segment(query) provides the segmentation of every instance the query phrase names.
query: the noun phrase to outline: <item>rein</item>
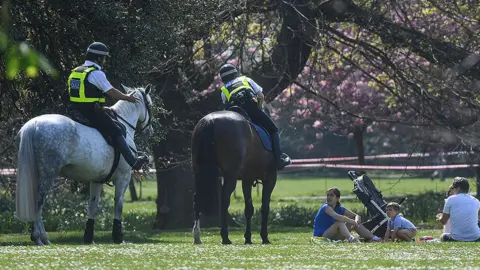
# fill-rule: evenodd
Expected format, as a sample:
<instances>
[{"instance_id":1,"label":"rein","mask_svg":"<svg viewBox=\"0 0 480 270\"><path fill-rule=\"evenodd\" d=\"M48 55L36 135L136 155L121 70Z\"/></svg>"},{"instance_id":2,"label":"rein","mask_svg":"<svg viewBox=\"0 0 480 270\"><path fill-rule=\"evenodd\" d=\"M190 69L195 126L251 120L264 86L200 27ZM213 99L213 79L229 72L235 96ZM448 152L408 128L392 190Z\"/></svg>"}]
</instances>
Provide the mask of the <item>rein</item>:
<instances>
[{"instance_id":1,"label":"rein","mask_svg":"<svg viewBox=\"0 0 480 270\"><path fill-rule=\"evenodd\" d=\"M121 120L131 128L136 131L136 132L141 133L150 125L151 125L151 116L150 118L151 110L150 108L151 106L147 100L146 94L140 91L138 91L142 94L144 105L145 103L145 112L146 112L144 120L139 121L138 123L141 124L145 123L147 120L147 123L143 128L139 129L138 129L130 123L124 118L114 111L114 113L118 119L119 118ZM148 118L148 122L147 119L147 117Z\"/></svg>"}]
</instances>

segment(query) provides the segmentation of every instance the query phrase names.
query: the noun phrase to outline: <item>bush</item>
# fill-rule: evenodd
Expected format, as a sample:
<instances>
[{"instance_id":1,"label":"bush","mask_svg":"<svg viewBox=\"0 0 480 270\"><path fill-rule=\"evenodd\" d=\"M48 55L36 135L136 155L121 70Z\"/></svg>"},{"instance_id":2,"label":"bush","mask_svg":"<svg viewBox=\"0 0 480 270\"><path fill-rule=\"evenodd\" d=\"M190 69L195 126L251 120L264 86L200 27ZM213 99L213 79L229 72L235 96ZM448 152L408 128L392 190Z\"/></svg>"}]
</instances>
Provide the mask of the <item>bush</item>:
<instances>
[{"instance_id":1,"label":"bush","mask_svg":"<svg viewBox=\"0 0 480 270\"><path fill-rule=\"evenodd\" d=\"M402 209L401 211L405 217L414 222L430 222L435 220L435 216L439 210L441 210L445 197L445 193L428 191L417 195L410 195L402 204ZM269 215L269 224L273 225L291 227L312 227L314 218L318 211L318 208L311 208L301 207L294 204L290 205L287 205L280 208L272 208ZM261 222L261 214L260 209L256 209L255 213L252 219L252 225L260 226ZM245 217L243 212L230 213L234 219L241 224L245 224ZM350 209L354 212L362 216L362 220L366 221L367 219L366 213L364 209ZM398 201L398 199L392 199L392 201Z\"/></svg>"},{"instance_id":2,"label":"bush","mask_svg":"<svg viewBox=\"0 0 480 270\"><path fill-rule=\"evenodd\" d=\"M408 196L406 200L402 204L402 209L401 211L406 218L413 221L422 222L435 220L435 217L438 212L443 210L442 207L444 205L445 193L443 192L437 192L429 191L416 195L412 195Z\"/></svg>"},{"instance_id":3,"label":"bush","mask_svg":"<svg viewBox=\"0 0 480 270\"><path fill-rule=\"evenodd\" d=\"M48 196L43 214L46 231L83 231L87 218L86 213L88 202L84 195L64 190ZM445 198L444 193L426 192L418 195L411 195L402 203L402 212L404 216L415 223L434 221L437 211L441 209ZM314 218L319 208L307 207L302 207L295 204L288 204L279 208L271 208L269 215L269 225L291 227L312 227ZM5 196L0 198L0 233L16 233L28 231L29 226L17 220L14 216L15 205L12 199ZM155 221L155 212L140 212L131 210L123 215L123 223L125 231L150 231ZM110 231L112 226L114 201L113 196L107 194L101 200L100 213L96 215L95 230L101 230ZM244 226L245 218L243 211L230 213L234 220ZM252 221L253 226L261 226L261 210L256 208ZM366 214L364 209L350 209L362 216L362 220L366 220ZM398 201L396 198L391 200Z\"/></svg>"},{"instance_id":4,"label":"bush","mask_svg":"<svg viewBox=\"0 0 480 270\"><path fill-rule=\"evenodd\" d=\"M46 231L67 231L84 230L87 219L87 209L88 203L87 199L84 195L67 191L62 189L47 196L45 205L43 209L43 218ZM30 226L20 221L14 217L15 206L14 199L4 194L0 199L0 233L13 233L26 232ZM105 195L100 202L100 212L96 215L95 230L111 230L113 219L113 207L114 203L112 195Z\"/></svg>"}]
</instances>

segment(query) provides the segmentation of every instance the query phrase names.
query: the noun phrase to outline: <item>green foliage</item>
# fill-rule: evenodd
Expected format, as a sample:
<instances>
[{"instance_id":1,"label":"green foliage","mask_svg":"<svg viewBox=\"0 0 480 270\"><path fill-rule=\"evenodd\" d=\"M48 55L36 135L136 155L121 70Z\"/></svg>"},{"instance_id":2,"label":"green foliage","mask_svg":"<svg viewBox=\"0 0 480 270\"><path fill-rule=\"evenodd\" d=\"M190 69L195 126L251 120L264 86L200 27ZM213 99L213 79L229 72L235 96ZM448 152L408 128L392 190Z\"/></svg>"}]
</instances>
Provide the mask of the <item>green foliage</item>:
<instances>
[{"instance_id":1,"label":"green foliage","mask_svg":"<svg viewBox=\"0 0 480 270\"><path fill-rule=\"evenodd\" d=\"M435 219L435 215L443 210L444 200L446 199L445 192L439 192L427 191L427 192L415 195L408 196L407 200L402 204L402 214L409 219L417 221L430 221Z\"/></svg>"},{"instance_id":2,"label":"green foliage","mask_svg":"<svg viewBox=\"0 0 480 270\"><path fill-rule=\"evenodd\" d=\"M36 78L39 74L39 69L56 78L58 73L44 56L32 48L27 44L23 42L19 43L15 43L10 41L4 32L0 31L0 50L6 61L6 65L5 74L8 80L20 79L21 72L25 72L25 75L29 78Z\"/></svg>"},{"instance_id":3,"label":"green foliage","mask_svg":"<svg viewBox=\"0 0 480 270\"><path fill-rule=\"evenodd\" d=\"M61 189L55 191L47 197L43 212L44 227L48 231L68 231L83 230L87 219L86 212L88 204L87 198L83 194L73 193L67 190ZM4 195L0 200L3 206L0 210L0 232L4 233L13 232L25 232L29 226L19 221L14 216L15 207L13 198ZM100 201L100 210L96 217L95 228L99 230L109 230L113 221L113 196L107 195Z\"/></svg>"}]
</instances>

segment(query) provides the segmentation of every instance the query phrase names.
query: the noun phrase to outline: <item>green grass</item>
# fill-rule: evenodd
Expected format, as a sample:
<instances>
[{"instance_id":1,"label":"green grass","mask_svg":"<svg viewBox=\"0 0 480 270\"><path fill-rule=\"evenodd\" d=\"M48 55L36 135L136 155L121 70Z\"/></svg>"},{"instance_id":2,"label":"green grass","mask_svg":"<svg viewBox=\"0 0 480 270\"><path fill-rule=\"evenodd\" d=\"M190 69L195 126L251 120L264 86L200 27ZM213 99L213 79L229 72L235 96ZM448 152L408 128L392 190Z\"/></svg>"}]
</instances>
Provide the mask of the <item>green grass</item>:
<instances>
[{"instance_id":1,"label":"green grass","mask_svg":"<svg viewBox=\"0 0 480 270\"><path fill-rule=\"evenodd\" d=\"M110 245L110 232L96 232L96 245L86 246L81 244L82 232L50 233L50 238L54 245L46 247L35 247L30 243L27 235L0 235L0 264L3 269L152 269L223 269L227 268L260 269L348 269L397 268L408 269L419 268L452 269L480 267L480 245L476 243L362 243L358 244L338 243L310 243L311 230L304 228L300 229L284 228L271 228L270 235L271 245L261 245L257 228L253 233L254 245L243 245L243 232L239 229L231 230L231 239L234 244L229 246L221 246L218 228L202 231L202 239L204 243L200 246L193 245L191 231L184 231L153 233L126 232L125 240L134 244ZM421 231L419 235L438 235L439 231Z\"/></svg>"},{"instance_id":2,"label":"green grass","mask_svg":"<svg viewBox=\"0 0 480 270\"><path fill-rule=\"evenodd\" d=\"M272 195L271 207L280 207L289 204L294 204L305 207L318 207L324 200L323 198L327 189L337 186L345 197L342 201L347 208L354 209L360 209L364 207L355 197L352 199L347 199L347 195L353 195L352 191L353 185L351 180L343 178L307 177L287 178L284 176L280 176L276 186ZM442 182L438 180L431 181L430 179L420 178L396 179L371 177L375 184L382 192L385 196L397 194L416 194L427 191L446 191L451 182ZM156 205L154 201L156 197L156 182L152 180L147 180L142 182L142 199L145 201L130 203L130 194L127 189L126 202L124 207L124 211L135 210L139 209L143 212L156 212ZM239 212L243 211L244 205L241 182L238 182L236 191L232 196L230 212ZM258 185L258 193L256 186L253 190L253 201L256 208L260 208L262 185ZM113 194L113 188L105 186L106 191ZM139 184L137 184L137 194L139 191Z\"/></svg>"}]
</instances>

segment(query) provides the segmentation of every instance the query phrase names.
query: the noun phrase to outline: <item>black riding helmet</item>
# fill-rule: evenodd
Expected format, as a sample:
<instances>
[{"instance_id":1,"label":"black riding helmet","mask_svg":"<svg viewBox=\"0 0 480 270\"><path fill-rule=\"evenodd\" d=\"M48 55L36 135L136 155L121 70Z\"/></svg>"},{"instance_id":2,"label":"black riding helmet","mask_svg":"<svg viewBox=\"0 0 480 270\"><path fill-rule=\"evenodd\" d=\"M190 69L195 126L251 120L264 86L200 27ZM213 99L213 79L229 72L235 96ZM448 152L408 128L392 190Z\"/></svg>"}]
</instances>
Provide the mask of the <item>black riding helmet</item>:
<instances>
[{"instance_id":1,"label":"black riding helmet","mask_svg":"<svg viewBox=\"0 0 480 270\"><path fill-rule=\"evenodd\" d=\"M90 44L87 50L87 54L91 54L99 56L109 56L109 51L108 47L104 44L100 42L93 42L95 43Z\"/></svg>"},{"instance_id":2,"label":"black riding helmet","mask_svg":"<svg viewBox=\"0 0 480 270\"><path fill-rule=\"evenodd\" d=\"M224 64L220 69L220 76L223 83L225 84L230 81L240 76L240 74L234 65L230 64Z\"/></svg>"}]
</instances>

